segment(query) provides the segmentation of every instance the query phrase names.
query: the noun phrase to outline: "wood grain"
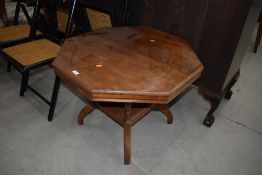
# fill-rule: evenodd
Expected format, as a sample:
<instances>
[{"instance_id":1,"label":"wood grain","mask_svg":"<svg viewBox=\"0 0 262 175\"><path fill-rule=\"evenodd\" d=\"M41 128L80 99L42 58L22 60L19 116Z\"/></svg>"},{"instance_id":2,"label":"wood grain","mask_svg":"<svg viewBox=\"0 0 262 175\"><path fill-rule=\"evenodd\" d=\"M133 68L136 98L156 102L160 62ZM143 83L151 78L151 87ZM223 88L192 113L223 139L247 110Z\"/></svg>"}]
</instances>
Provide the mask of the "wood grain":
<instances>
[{"instance_id":1,"label":"wood grain","mask_svg":"<svg viewBox=\"0 0 262 175\"><path fill-rule=\"evenodd\" d=\"M90 101L124 102L153 103L165 104L169 102L199 77L203 69L203 67L199 60L190 47L183 39L150 28L142 27L125 27L121 28L107 28L99 30L94 33L89 33L76 37L67 40L62 48L60 53L52 64L58 76L76 86L81 93L85 94ZM71 71L77 71L79 75L76 75Z\"/></svg>"}]
</instances>

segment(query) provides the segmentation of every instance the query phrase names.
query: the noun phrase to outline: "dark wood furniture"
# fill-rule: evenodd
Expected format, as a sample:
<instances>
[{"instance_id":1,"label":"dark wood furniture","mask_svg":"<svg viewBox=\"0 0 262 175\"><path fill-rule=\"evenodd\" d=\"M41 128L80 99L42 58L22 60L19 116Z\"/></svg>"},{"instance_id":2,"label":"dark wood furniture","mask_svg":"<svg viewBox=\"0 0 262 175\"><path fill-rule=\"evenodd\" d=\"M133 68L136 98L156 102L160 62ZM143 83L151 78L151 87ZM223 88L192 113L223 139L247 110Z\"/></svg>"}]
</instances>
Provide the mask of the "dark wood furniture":
<instances>
[{"instance_id":1,"label":"dark wood furniture","mask_svg":"<svg viewBox=\"0 0 262 175\"><path fill-rule=\"evenodd\" d=\"M231 88L237 80L240 71L239 70L243 57L234 57L234 56L249 9L252 3L252 0L183 0L166 0L162 1L148 0L135 0L129 1L130 19L130 25L145 25L154 27L163 31L183 37L189 42L205 67L201 80L197 84L199 87L199 92L211 103L211 108L206 117L203 123L210 127L214 121L213 113L214 113L224 96L229 100L232 94Z\"/></svg>"},{"instance_id":2,"label":"dark wood furniture","mask_svg":"<svg viewBox=\"0 0 262 175\"><path fill-rule=\"evenodd\" d=\"M167 105L171 101L200 77L203 67L199 60L188 44L182 39L150 28L142 27L122 27L118 28L104 28L92 33L87 33L77 37L70 38L65 42L59 55L57 56L52 65L57 76L52 100L56 100L60 82L60 78L66 82L85 96L87 100L87 104L80 113L78 119L78 124L83 124L85 116L92 111L95 105L117 123L124 128L124 159L125 164L130 164L131 154L131 127L141 119L157 105L160 111L167 117L167 121L170 125L173 120L173 116ZM51 120L54 108L50 108Z\"/></svg>"},{"instance_id":3,"label":"dark wood furniture","mask_svg":"<svg viewBox=\"0 0 262 175\"><path fill-rule=\"evenodd\" d=\"M262 11L261 9L260 14L258 19L259 25L258 30L255 43L254 50L253 49L254 53L256 53L262 37Z\"/></svg>"}]
</instances>

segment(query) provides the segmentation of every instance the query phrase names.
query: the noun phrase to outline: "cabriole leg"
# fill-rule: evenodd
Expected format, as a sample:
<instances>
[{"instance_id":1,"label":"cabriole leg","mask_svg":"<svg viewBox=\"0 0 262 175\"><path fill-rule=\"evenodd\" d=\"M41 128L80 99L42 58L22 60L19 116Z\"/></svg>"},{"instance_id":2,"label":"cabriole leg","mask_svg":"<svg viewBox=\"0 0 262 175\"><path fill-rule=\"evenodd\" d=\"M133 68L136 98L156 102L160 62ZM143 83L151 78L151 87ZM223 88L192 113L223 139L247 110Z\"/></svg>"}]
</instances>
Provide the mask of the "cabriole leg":
<instances>
[{"instance_id":1,"label":"cabriole leg","mask_svg":"<svg viewBox=\"0 0 262 175\"><path fill-rule=\"evenodd\" d=\"M90 113L94 110L93 104L91 102L87 102L86 106L80 111L78 118L78 123L79 125L83 125L84 123L84 118Z\"/></svg>"},{"instance_id":2,"label":"cabriole leg","mask_svg":"<svg viewBox=\"0 0 262 175\"><path fill-rule=\"evenodd\" d=\"M160 111L161 112L165 115L167 119L167 123L170 124L174 123L173 122L173 117L172 113L168 107L167 105L159 105Z\"/></svg>"}]
</instances>

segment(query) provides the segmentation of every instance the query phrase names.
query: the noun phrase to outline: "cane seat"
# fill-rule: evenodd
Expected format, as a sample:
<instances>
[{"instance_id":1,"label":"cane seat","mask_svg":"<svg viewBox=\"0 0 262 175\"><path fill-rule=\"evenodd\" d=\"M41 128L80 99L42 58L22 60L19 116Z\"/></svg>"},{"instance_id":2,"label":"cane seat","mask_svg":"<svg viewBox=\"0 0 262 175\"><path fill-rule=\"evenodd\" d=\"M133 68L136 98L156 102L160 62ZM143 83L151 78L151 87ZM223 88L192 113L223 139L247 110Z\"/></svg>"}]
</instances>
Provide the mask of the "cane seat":
<instances>
[{"instance_id":1,"label":"cane seat","mask_svg":"<svg viewBox=\"0 0 262 175\"><path fill-rule=\"evenodd\" d=\"M43 62L51 60L57 55L59 51L61 46L58 45L46 39L41 39L39 40L38 40L17 45L10 47L4 49L4 52L14 59L17 62L23 66L28 67L28 66L32 66L36 64L39 64Z\"/></svg>"}]
</instances>

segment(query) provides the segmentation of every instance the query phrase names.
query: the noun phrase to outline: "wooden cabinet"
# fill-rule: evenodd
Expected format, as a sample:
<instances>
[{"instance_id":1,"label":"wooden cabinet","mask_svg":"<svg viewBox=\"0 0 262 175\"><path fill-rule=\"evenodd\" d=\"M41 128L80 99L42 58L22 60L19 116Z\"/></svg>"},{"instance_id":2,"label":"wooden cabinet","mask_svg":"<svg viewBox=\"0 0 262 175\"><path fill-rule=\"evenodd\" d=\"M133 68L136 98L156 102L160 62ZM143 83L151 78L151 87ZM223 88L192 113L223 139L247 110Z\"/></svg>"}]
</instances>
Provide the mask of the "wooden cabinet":
<instances>
[{"instance_id":1,"label":"wooden cabinet","mask_svg":"<svg viewBox=\"0 0 262 175\"><path fill-rule=\"evenodd\" d=\"M190 43L204 65L204 71L202 77L198 83L200 93L211 103L211 108L204 121L205 125L210 127L214 123L214 118L213 114L223 97L230 99L232 93L231 88L237 80L241 63L243 58L234 56L248 13L248 12L253 0L167 0L161 1L151 0L134 0L129 3L130 15L130 25L147 25L177 35L181 36L190 42Z\"/></svg>"}]
</instances>

